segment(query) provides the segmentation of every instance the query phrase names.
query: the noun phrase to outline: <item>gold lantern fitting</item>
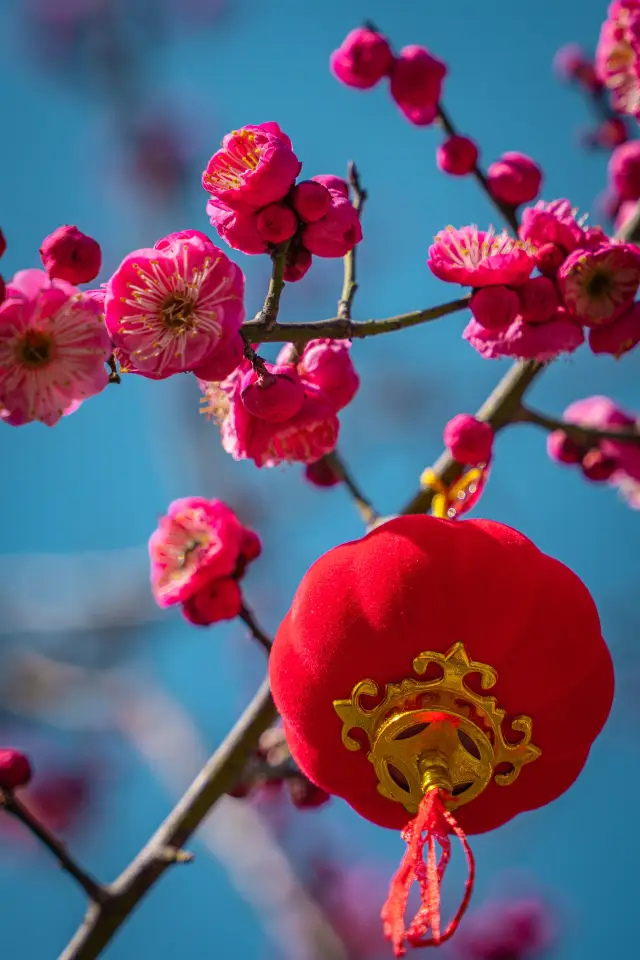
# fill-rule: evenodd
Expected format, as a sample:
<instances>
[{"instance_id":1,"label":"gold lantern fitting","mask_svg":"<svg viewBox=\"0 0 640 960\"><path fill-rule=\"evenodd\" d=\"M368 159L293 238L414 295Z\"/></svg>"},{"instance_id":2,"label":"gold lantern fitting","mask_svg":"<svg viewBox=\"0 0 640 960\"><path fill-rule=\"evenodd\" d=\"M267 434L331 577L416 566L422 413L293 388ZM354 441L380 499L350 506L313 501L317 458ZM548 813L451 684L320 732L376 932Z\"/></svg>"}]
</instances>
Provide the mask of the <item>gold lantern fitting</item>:
<instances>
[{"instance_id":1,"label":"gold lantern fitting","mask_svg":"<svg viewBox=\"0 0 640 960\"><path fill-rule=\"evenodd\" d=\"M409 679L387 685L383 699L370 709L362 703L363 699L379 697L379 686L368 678L354 686L350 699L333 701L334 709L343 722L342 741L347 750L358 751L363 745L350 734L356 729L364 730L369 740L368 760L373 764L378 780L377 790L386 798L401 803L410 814L415 814L425 793L439 787L446 795L445 806L452 811L476 798L493 779L499 786L507 786L515 781L524 765L537 759L542 751L531 743L532 719L521 714L506 725L510 739L506 739L502 726L507 712L499 707L496 697L477 694L466 685L465 676L478 673L482 690L490 690L499 679L493 667L470 659L463 643L456 643L445 654L430 651L419 654L412 663L417 675L425 675L433 663L440 668L442 674L434 679ZM515 743L512 734L519 735Z\"/></svg>"}]
</instances>

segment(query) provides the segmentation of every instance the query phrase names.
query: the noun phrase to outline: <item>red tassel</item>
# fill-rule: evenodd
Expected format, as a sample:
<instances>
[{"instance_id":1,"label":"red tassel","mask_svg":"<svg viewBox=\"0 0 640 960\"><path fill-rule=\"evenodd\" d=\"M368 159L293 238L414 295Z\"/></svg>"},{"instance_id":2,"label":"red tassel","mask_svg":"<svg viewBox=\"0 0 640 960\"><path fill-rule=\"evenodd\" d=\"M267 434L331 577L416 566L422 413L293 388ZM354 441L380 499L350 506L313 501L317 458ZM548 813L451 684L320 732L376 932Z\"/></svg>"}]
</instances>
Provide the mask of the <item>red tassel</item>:
<instances>
[{"instance_id":1,"label":"red tassel","mask_svg":"<svg viewBox=\"0 0 640 960\"><path fill-rule=\"evenodd\" d=\"M395 957L402 957L406 954L405 942L412 947L437 946L450 938L456 930L471 898L475 873L475 862L466 837L453 815L444 805L442 792L438 787L430 790L423 797L416 817L403 829L402 836L408 846L399 868L392 881L388 898L381 912L385 936L391 940ZM440 890L445 871L451 855L450 834L457 836L461 843L467 860L468 872L463 899L454 917L442 933L440 917ZM414 881L418 881L421 892L421 906L409 926L404 925L409 894ZM436 843L441 847L439 861L436 852ZM424 857L425 845L427 849L426 864Z\"/></svg>"}]
</instances>

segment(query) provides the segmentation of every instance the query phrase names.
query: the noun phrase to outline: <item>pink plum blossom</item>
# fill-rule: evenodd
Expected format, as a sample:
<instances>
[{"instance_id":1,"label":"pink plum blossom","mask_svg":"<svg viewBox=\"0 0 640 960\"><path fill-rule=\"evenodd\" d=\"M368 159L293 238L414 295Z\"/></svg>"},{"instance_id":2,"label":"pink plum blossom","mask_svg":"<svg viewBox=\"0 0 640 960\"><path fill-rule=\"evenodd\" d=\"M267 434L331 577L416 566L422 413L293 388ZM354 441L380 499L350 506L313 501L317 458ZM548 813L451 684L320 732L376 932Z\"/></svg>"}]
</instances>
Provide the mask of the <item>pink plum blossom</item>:
<instances>
[{"instance_id":1,"label":"pink plum blossom","mask_svg":"<svg viewBox=\"0 0 640 960\"><path fill-rule=\"evenodd\" d=\"M596 74L595 66L587 57L577 44L571 43L563 46L556 53L553 63L556 74L561 80L570 81L575 81L590 92L595 93L602 89L602 84Z\"/></svg>"},{"instance_id":2,"label":"pink plum blossom","mask_svg":"<svg viewBox=\"0 0 640 960\"><path fill-rule=\"evenodd\" d=\"M447 138L436 150L436 162L439 169L444 172L454 176L463 176L473 172L477 163L479 154L477 145L469 138L456 135Z\"/></svg>"},{"instance_id":3,"label":"pink plum blossom","mask_svg":"<svg viewBox=\"0 0 640 960\"><path fill-rule=\"evenodd\" d=\"M220 409L222 415L220 427L223 448L236 460L251 459L259 467L271 467L287 462L312 463L334 450L338 439L339 423L334 410L320 390L311 384L304 384L304 397L301 407L295 415L283 422L270 422L251 414L240 397L244 370L240 368L219 386L222 395Z\"/></svg>"},{"instance_id":4,"label":"pink plum blossom","mask_svg":"<svg viewBox=\"0 0 640 960\"><path fill-rule=\"evenodd\" d=\"M100 392L109 383L105 363L111 352L110 340L103 323L100 309L94 300L64 280L52 280L42 271L33 269L18 272L7 287L7 298L0 306L0 406L3 420L12 425L19 425L38 420L52 427L63 416L75 411L83 400Z\"/></svg>"},{"instance_id":5,"label":"pink plum blossom","mask_svg":"<svg viewBox=\"0 0 640 960\"><path fill-rule=\"evenodd\" d=\"M503 285L482 287L473 294L470 303L470 309L475 320L488 330L502 330L508 327L516 318L520 311L520 302L517 292Z\"/></svg>"},{"instance_id":6,"label":"pink plum blossom","mask_svg":"<svg viewBox=\"0 0 640 960\"><path fill-rule=\"evenodd\" d=\"M454 459L460 463L468 465L475 465L489 462L491 458L494 436L493 429L489 423L481 421L469 414L458 414L446 424L443 435L444 443Z\"/></svg>"},{"instance_id":7,"label":"pink plum blossom","mask_svg":"<svg viewBox=\"0 0 640 960\"><path fill-rule=\"evenodd\" d=\"M455 960L517 960L536 960L551 944L555 935L554 922L548 907L537 897L527 897L519 900L489 903L468 917L461 927L454 944L453 953Z\"/></svg>"},{"instance_id":8,"label":"pink plum blossom","mask_svg":"<svg viewBox=\"0 0 640 960\"><path fill-rule=\"evenodd\" d=\"M40 254L45 270L50 277L64 280L72 284L86 283L95 279L100 271L102 259L101 248L97 241L78 230L77 226L65 225L58 228L43 240Z\"/></svg>"},{"instance_id":9,"label":"pink plum blossom","mask_svg":"<svg viewBox=\"0 0 640 960\"><path fill-rule=\"evenodd\" d=\"M292 204L301 219L308 223L315 222L327 214L331 205L331 194L329 188L317 179L299 182L294 188L291 195ZM348 190L344 196L348 196Z\"/></svg>"},{"instance_id":10,"label":"pink plum blossom","mask_svg":"<svg viewBox=\"0 0 640 960\"><path fill-rule=\"evenodd\" d=\"M640 341L640 303L634 303L627 310L611 323L594 327L589 332L589 345L592 351L597 354L606 353L618 358L636 347Z\"/></svg>"},{"instance_id":11,"label":"pink plum blossom","mask_svg":"<svg viewBox=\"0 0 640 960\"><path fill-rule=\"evenodd\" d=\"M297 216L291 207L284 203L280 202L268 205L258 212L256 219L256 225L258 232L262 238L271 244L277 245L291 238L296 231L298 224Z\"/></svg>"},{"instance_id":12,"label":"pink plum blossom","mask_svg":"<svg viewBox=\"0 0 640 960\"><path fill-rule=\"evenodd\" d=\"M429 251L428 265L435 276L440 279L474 287L503 284L518 285L528 279L535 266L533 251L526 243L512 239L506 231L496 235L491 227L488 231L480 231L475 225L456 229L450 226L438 233Z\"/></svg>"},{"instance_id":13,"label":"pink plum blossom","mask_svg":"<svg viewBox=\"0 0 640 960\"><path fill-rule=\"evenodd\" d=\"M584 341L584 335L581 327L564 309L559 309L553 317L544 323L535 324L525 323L520 316L505 330L488 330L473 319L469 323L463 332L463 337L485 358L515 357L525 359L533 359L543 362L553 359L561 354L575 351Z\"/></svg>"},{"instance_id":14,"label":"pink plum blossom","mask_svg":"<svg viewBox=\"0 0 640 960\"><path fill-rule=\"evenodd\" d=\"M640 197L640 141L632 140L619 146L612 152L608 166L608 174L611 185L620 201L637 201Z\"/></svg>"},{"instance_id":15,"label":"pink plum blossom","mask_svg":"<svg viewBox=\"0 0 640 960\"><path fill-rule=\"evenodd\" d=\"M158 526L149 539L152 591L157 604L163 608L195 600L202 613L209 606L214 586L230 578L236 580L243 575L247 563L260 554L260 543L255 533L242 525L230 507L219 500L210 500L200 497L188 497L171 502L165 516L160 517Z\"/></svg>"},{"instance_id":16,"label":"pink plum blossom","mask_svg":"<svg viewBox=\"0 0 640 960\"><path fill-rule=\"evenodd\" d=\"M250 369L242 377L240 388L240 397L249 413L254 417L273 422L281 422L289 420L297 414L304 401L304 387L294 364L286 363L271 364L265 362L260 370Z\"/></svg>"},{"instance_id":17,"label":"pink plum blossom","mask_svg":"<svg viewBox=\"0 0 640 960\"><path fill-rule=\"evenodd\" d=\"M296 282L302 279L306 274L310 268L312 263L312 255L306 248L300 245L291 245L288 250L284 276L285 282Z\"/></svg>"},{"instance_id":18,"label":"pink plum blossom","mask_svg":"<svg viewBox=\"0 0 640 960\"><path fill-rule=\"evenodd\" d=\"M306 344L298 365L298 372L305 382L320 389L325 398L336 412L347 406L354 398L361 383L350 355L351 342L347 340L325 339L312 340Z\"/></svg>"},{"instance_id":19,"label":"pink plum blossom","mask_svg":"<svg viewBox=\"0 0 640 960\"><path fill-rule=\"evenodd\" d=\"M361 241L363 236L359 216L349 199L336 190L329 189L331 200L328 212L321 218L312 223L307 223L302 232L302 242L304 246L311 254L323 257L342 257Z\"/></svg>"},{"instance_id":20,"label":"pink plum blossom","mask_svg":"<svg viewBox=\"0 0 640 960\"><path fill-rule=\"evenodd\" d=\"M362 26L351 31L343 41L339 48L331 54L330 63L331 71L338 80L348 86L361 89L371 88L384 76L389 73L393 62L393 55L387 39L376 31Z\"/></svg>"},{"instance_id":21,"label":"pink plum blossom","mask_svg":"<svg viewBox=\"0 0 640 960\"><path fill-rule=\"evenodd\" d=\"M153 249L137 250L127 256L109 281L105 305L106 325L115 344L142 375L154 378L196 369L213 360L216 354L239 330L244 318L244 277L242 271L203 234L192 230L161 239Z\"/></svg>"},{"instance_id":22,"label":"pink plum blossom","mask_svg":"<svg viewBox=\"0 0 640 960\"><path fill-rule=\"evenodd\" d=\"M268 247L268 242L259 232L257 222L258 214L256 210L240 211L233 210L218 200L210 199L207 204L206 209L211 225L215 227L221 239L231 247L249 255L255 255L265 253Z\"/></svg>"},{"instance_id":23,"label":"pink plum blossom","mask_svg":"<svg viewBox=\"0 0 640 960\"><path fill-rule=\"evenodd\" d=\"M391 71L391 95L401 110L410 121L419 125L426 125L434 120L437 114L437 105L440 98L442 84L447 71L446 65L431 54L423 46L411 45L403 48L393 64Z\"/></svg>"},{"instance_id":24,"label":"pink plum blossom","mask_svg":"<svg viewBox=\"0 0 640 960\"><path fill-rule=\"evenodd\" d=\"M490 165L487 172L487 179L492 195L508 205L515 206L532 201L538 195L542 181L542 173L540 168L529 156L516 152L507 152L501 156L499 160Z\"/></svg>"},{"instance_id":25,"label":"pink plum blossom","mask_svg":"<svg viewBox=\"0 0 640 960\"><path fill-rule=\"evenodd\" d=\"M284 198L292 186L301 169L302 165L293 151L290 139L283 133L277 123L270 122L257 125L249 125L226 135L222 142L222 148L212 156L203 175L202 182L205 190L228 207L239 211L256 210Z\"/></svg>"},{"instance_id":26,"label":"pink plum blossom","mask_svg":"<svg viewBox=\"0 0 640 960\"><path fill-rule=\"evenodd\" d=\"M640 5L638 0L617 0L610 5L607 19L602 26L596 54L596 70L599 78L611 92L613 107L618 111L638 117L640 113L639 57L640 49Z\"/></svg>"},{"instance_id":27,"label":"pink plum blossom","mask_svg":"<svg viewBox=\"0 0 640 960\"><path fill-rule=\"evenodd\" d=\"M554 244L564 249L565 254L582 245L584 233L581 223L577 219L577 210L573 208L569 201L565 199L561 199L548 202L540 201L532 207L525 208L522 212L519 234L521 240L528 241L536 248L540 248L547 244Z\"/></svg>"},{"instance_id":28,"label":"pink plum blossom","mask_svg":"<svg viewBox=\"0 0 640 960\"><path fill-rule=\"evenodd\" d=\"M531 323L542 323L550 319L556 312L560 305L559 299L555 284L548 278L541 275L528 280L517 289L520 307L519 312L524 322Z\"/></svg>"},{"instance_id":29,"label":"pink plum blossom","mask_svg":"<svg viewBox=\"0 0 640 960\"><path fill-rule=\"evenodd\" d=\"M558 283L561 295L566 306L579 320L588 326L610 323L623 313L632 303L640 285L640 251L633 245L614 242L601 244L592 250L579 249L574 251L564 263L558 273Z\"/></svg>"}]
</instances>

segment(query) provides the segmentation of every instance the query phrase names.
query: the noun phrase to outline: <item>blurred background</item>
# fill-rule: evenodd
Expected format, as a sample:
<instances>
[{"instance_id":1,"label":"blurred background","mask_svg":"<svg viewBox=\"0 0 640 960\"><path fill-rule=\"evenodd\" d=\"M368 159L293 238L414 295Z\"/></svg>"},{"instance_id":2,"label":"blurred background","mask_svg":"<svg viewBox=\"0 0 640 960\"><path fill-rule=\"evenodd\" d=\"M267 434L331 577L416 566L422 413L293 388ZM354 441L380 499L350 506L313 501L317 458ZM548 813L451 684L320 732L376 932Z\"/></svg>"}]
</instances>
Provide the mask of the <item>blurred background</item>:
<instances>
[{"instance_id":1,"label":"blurred background","mask_svg":"<svg viewBox=\"0 0 640 960\"><path fill-rule=\"evenodd\" d=\"M369 195L358 256L361 285L353 315L358 319L387 316L446 301L456 293L433 278L424 264L431 237L445 225L496 222L494 212L471 180L446 178L434 165L439 131L410 127L382 87L363 94L340 86L327 70L330 50L367 17L397 46L422 43L449 64L444 103L461 131L479 140L485 165L509 149L534 156L545 172L544 198L568 197L585 212L605 186L606 153L583 148L592 115L577 89L559 85L551 70L554 52L568 40L593 50L606 9L603 0L530 5L461 0L454 5L375 0L325 0L320 4L234 0L0 0L2 115L0 223L8 241L3 273L38 265L42 238L62 223L73 223L102 243L105 281L125 254L179 228L208 229L200 173L227 130L275 119L291 137L306 174L344 173L348 159L356 160ZM160 383L127 376L52 430L40 425L1 430L3 511L0 565L0 743L28 750L37 772L28 800L94 875L109 881L133 858L252 695L265 671L264 657L239 622L199 631L174 613L155 610L148 587L146 540L171 499L189 494L221 497L264 539L265 557L250 568L246 598L268 630L274 632L304 571L323 551L363 531L345 491L307 486L300 467L259 471L222 453L216 428L199 415L196 379L179 376ZM529 904L544 933L528 955L570 960L633 955L637 939L635 901L640 850L628 800L640 783L639 519L608 487L590 483L546 460L544 435L532 426L501 433L481 514L517 527L580 574L596 598L617 668L618 692L613 714L578 783L558 801L473 841L479 869L474 907L482 922L498 923L513 901ZM104 953L111 960L184 956L302 960L377 960L391 955L379 932L378 910L403 849L401 838L359 819L342 801L298 812L281 792L272 789L251 800L224 799L191 846L198 858L191 866L172 869ZM440 453L443 424L457 412L476 410L506 367L481 359L461 338L464 314L356 346L352 353L363 380L359 395L342 416L340 451L381 513L395 513L414 492L421 470ZM0 912L3 953L26 960L54 960L80 921L85 903L71 881L7 816L0 815ZM532 405L558 416L571 400L601 392L639 411L638 350L620 363L582 351L553 365L531 391ZM285 292L280 319L302 321L333 316L342 281L342 263L317 259L306 279ZM269 275L269 259L233 254L248 276L247 313L260 307ZM450 888L462 882L462 866L454 863Z\"/></svg>"}]
</instances>

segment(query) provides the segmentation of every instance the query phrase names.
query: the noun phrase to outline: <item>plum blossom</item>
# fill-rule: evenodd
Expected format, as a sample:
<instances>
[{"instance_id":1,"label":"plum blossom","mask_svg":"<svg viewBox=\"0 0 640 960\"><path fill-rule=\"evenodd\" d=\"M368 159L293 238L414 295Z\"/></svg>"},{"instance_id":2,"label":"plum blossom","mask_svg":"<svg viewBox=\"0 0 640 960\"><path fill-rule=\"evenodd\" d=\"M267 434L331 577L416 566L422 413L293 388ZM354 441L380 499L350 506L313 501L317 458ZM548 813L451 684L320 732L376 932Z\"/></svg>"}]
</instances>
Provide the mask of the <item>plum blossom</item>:
<instances>
[{"instance_id":1,"label":"plum blossom","mask_svg":"<svg viewBox=\"0 0 640 960\"><path fill-rule=\"evenodd\" d=\"M314 463L335 449L339 430L337 412L351 402L359 386L359 378L350 359L348 341L316 340L307 344L296 366L287 361L288 347L283 348L275 366L260 361L257 374L248 361L244 361L233 374L220 383L201 383L204 400L203 412L220 425L223 448L236 459L251 459L259 467L268 467L287 462ZM279 392L269 400L269 381L260 382L265 373L275 379Z\"/></svg>"},{"instance_id":2,"label":"plum blossom","mask_svg":"<svg viewBox=\"0 0 640 960\"><path fill-rule=\"evenodd\" d=\"M584 334L581 325L574 320L568 312L561 308L545 323L527 323L519 316L505 329L487 329L473 318L463 332L463 337L485 358L492 359L507 357L537 360L543 362L553 359L563 353L572 353L584 342Z\"/></svg>"},{"instance_id":3,"label":"plum blossom","mask_svg":"<svg viewBox=\"0 0 640 960\"><path fill-rule=\"evenodd\" d=\"M607 482L618 489L631 508L640 509L640 444L612 438L577 438L569 435L563 430L557 430L550 434L547 441L548 455L557 462L578 465L586 478L594 482ZM573 402L563 413L564 422L598 430L605 430L638 427L638 417L618 405L609 397L597 395Z\"/></svg>"},{"instance_id":4,"label":"plum blossom","mask_svg":"<svg viewBox=\"0 0 640 960\"><path fill-rule=\"evenodd\" d=\"M301 169L302 165L293 151L291 141L274 121L260 124L245 126L226 135L222 142L222 148L212 156L203 175L202 181L204 189L212 195L216 202L221 202L231 209L241 211L256 210L284 198L292 186Z\"/></svg>"},{"instance_id":5,"label":"plum blossom","mask_svg":"<svg viewBox=\"0 0 640 960\"><path fill-rule=\"evenodd\" d=\"M565 305L581 322L590 327L612 322L632 304L640 284L640 250L633 245L615 242L601 244L592 250L576 249L563 264L558 273L558 286Z\"/></svg>"},{"instance_id":6,"label":"plum blossom","mask_svg":"<svg viewBox=\"0 0 640 960\"><path fill-rule=\"evenodd\" d=\"M100 309L94 300L63 280L51 280L43 271L33 269L18 272L7 287L7 298L0 306L0 406L3 420L12 425L19 425L38 420L52 427L63 416L77 410L81 401L100 392L109 382L105 363L111 352L109 337L102 321Z\"/></svg>"},{"instance_id":7,"label":"plum blossom","mask_svg":"<svg viewBox=\"0 0 640 960\"><path fill-rule=\"evenodd\" d=\"M602 27L596 54L596 70L599 78L611 92L613 108L620 112L640 117L640 79L639 59L640 47L640 0L615 0L609 7L608 16Z\"/></svg>"},{"instance_id":8,"label":"plum blossom","mask_svg":"<svg viewBox=\"0 0 640 960\"><path fill-rule=\"evenodd\" d=\"M343 41L339 48L332 53L330 59L330 68L335 77L346 86L362 89L371 88L390 71L393 63L393 55L387 39L377 31L361 26L351 31Z\"/></svg>"},{"instance_id":9,"label":"plum blossom","mask_svg":"<svg viewBox=\"0 0 640 960\"><path fill-rule=\"evenodd\" d=\"M530 897L512 901L489 903L482 909L471 914L461 928L454 942L453 957L458 960L535 960L549 947L554 937L554 924L548 908L539 898Z\"/></svg>"},{"instance_id":10,"label":"plum blossom","mask_svg":"<svg viewBox=\"0 0 640 960\"><path fill-rule=\"evenodd\" d=\"M316 182L328 188L330 196L330 205L326 214L313 222L305 225L301 238L303 246L313 255L324 257L342 257L361 241L363 236L359 216L348 197L348 188L346 182L332 176L328 177L321 176L312 178ZM334 181L338 181L338 186L334 185Z\"/></svg>"},{"instance_id":11,"label":"plum blossom","mask_svg":"<svg viewBox=\"0 0 640 960\"><path fill-rule=\"evenodd\" d=\"M606 353L618 358L636 347L640 340L640 303L634 303L627 310L611 323L594 327L589 332L589 345L592 351L597 354Z\"/></svg>"},{"instance_id":12,"label":"plum blossom","mask_svg":"<svg viewBox=\"0 0 640 960\"><path fill-rule=\"evenodd\" d=\"M127 256L109 281L105 303L106 325L116 346L140 374L152 378L162 378L179 372L193 371L213 361L222 349L230 350L229 341L239 337L239 330L244 318L244 276L241 270L203 234L196 231L185 231L162 239L151 249L137 250Z\"/></svg>"},{"instance_id":13,"label":"plum blossom","mask_svg":"<svg viewBox=\"0 0 640 960\"><path fill-rule=\"evenodd\" d=\"M402 112L409 121L419 126L431 124L436 118L443 80L447 72L446 65L423 47L416 45L410 45L403 48L391 67L391 81L390 85L391 95Z\"/></svg>"},{"instance_id":14,"label":"plum blossom","mask_svg":"<svg viewBox=\"0 0 640 960\"><path fill-rule=\"evenodd\" d=\"M632 140L619 146L613 151L608 164L608 175L610 183L616 196L619 201L637 201L640 197L640 141Z\"/></svg>"},{"instance_id":15,"label":"plum blossom","mask_svg":"<svg viewBox=\"0 0 640 960\"><path fill-rule=\"evenodd\" d=\"M488 463L491 458L494 436L494 432L490 424L468 414L458 414L446 424L443 435L444 443L454 459L460 463L474 466L481 463Z\"/></svg>"},{"instance_id":16,"label":"plum blossom","mask_svg":"<svg viewBox=\"0 0 640 960\"><path fill-rule=\"evenodd\" d=\"M532 201L538 195L542 181L542 173L540 168L529 156L516 152L507 152L488 167L487 178L492 195L504 203L515 206Z\"/></svg>"},{"instance_id":17,"label":"plum blossom","mask_svg":"<svg viewBox=\"0 0 640 960\"><path fill-rule=\"evenodd\" d=\"M532 207L525 208L522 212L521 223L519 230L519 236L523 241L527 241L535 247L540 248L547 244L553 244L562 248L565 255L579 246L583 246L584 232L582 222L577 219L578 212L567 199L559 199L550 202L540 201Z\"/></svg>"},{"instance_id":18,"label":"plum blossom","mask_svg":"<svg viewBox=\"0 0 640 960\"><path fill-rule=\"evenodd\" d=\"M184 616L197 625L206 625L221 619L231 619L238 615L242 602L241 591L236 582L244 575L247 564L259 556L262 547L255 533L242 525L231 508L219 500L210 500L200 497L187 497L172 502L149 540L152 592L158 605L163 608L182 603Z\"/></svg>"},{"instance_id":19,"label":"plum blossom","mask_svg":"<svg viewBox=\"0 0 640 960\"><path fill-rule=\"evenodd\" d=\"M528 279L535 267L534 252L528 243L512 239L506 231L496 235L493 228L483 232L474 225L457 229L450 226L437 234L429 251L428 265L436 277L443 280L476 287L501 284L518 285Z\"/></svg>"},{"instance_id":20,"label":"plum blossom","mask_svg":"<svg viewBox=\"0 0 640 960\"><path fill-rule=\"evenodd\" d=\"M78 230L77 226L65 225L58 228L44 239L40 252L41 258L46 271L50 277L65 280L73 284L85 283L94 280L100 272L102 257L100 246L96 240Z\"/></svg>"},{"instance_id":21,"label":"plum blossom","mask_svg":"<svg viewBox=\"0 0 640 960\"><path fill-rule=\"evenodd\" d=\"M475 168L478 160L479 152L476 143L467 137L455 135L449 137L436 149L436 164L441 171L454 176L462 176L470 174Z\"/></svg>"}]
</instances>

